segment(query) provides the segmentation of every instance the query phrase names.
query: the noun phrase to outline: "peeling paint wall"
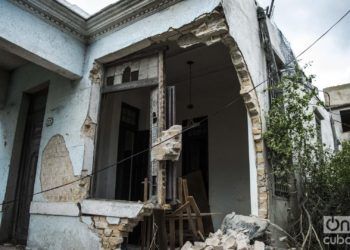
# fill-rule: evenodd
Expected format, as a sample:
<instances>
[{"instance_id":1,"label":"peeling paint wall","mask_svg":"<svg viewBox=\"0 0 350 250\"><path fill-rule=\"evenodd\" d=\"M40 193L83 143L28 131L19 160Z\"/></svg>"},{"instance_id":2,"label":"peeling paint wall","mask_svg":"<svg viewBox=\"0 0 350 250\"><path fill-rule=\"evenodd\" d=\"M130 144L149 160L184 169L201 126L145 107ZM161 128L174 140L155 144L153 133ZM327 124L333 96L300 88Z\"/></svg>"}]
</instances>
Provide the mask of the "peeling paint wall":
<instances>
[{"instance_id":1,"label":"peeling paint wall","mask_svg":"<svg viewBox=\"0 0 350 250\"><path fill-rule=\"evenodd\" d=\"M85 86L81 83L71 81L38 66L32 64L28 64L16 70L12 73L8 91L8 99L6 105L3 110L0 110L0 170L1 174L0 187L0 200L3 200L5 194L10 161L13 148L14 138L23 92L27 91L44 83L48 83L49 89L41 141L35 186L35 193L42 190L40 179L42 152L53 136L60 134L64 140L67 151L71 162L73 176L80 176L83 164L84 146L83 136L81 134L81 128L86 118L90 92L89 86ZM36 195L33 200L45 200L44 195ZM51 126L46 125L47 118L52 118L53 122Z\"/></svg>"},{"instance_id":2,"label":"peeling paint wall","mask_svg":"<svg viewBox=\"0 0 350 250\"><path fill-rule=\"evenodd\" d=\"M80 185L82 181L77 181L78 177L74 176L72 163L63 137L62 135L55 135L50 139L48 143L43 150L42 157L40 173L40 178L41 190L48 190L54 187L60 186L67 183L74 182L70 185L64 186L64 187L47 192L43 193L44 198L49 202L56 201L78 201L85 197L87 192L86 188L84 188L84 185Z\"/></svg>"}]
</instances>

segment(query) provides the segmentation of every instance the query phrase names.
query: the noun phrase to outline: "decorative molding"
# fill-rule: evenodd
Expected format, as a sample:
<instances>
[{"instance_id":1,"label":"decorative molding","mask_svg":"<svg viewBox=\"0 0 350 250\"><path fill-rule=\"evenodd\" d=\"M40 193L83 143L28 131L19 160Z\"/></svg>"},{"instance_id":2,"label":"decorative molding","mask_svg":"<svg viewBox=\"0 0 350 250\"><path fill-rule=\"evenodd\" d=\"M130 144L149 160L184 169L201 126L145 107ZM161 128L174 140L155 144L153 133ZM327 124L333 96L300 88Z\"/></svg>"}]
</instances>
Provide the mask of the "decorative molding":
<instances>
[{"instance_id":1,"label":"decorative molding","mask_svg":"<svg viewBox=\"0 0 350 250\"><path fill-rule=\"evenodd\" d=\"M111 5L87 19L87 30L88 36L87 41L91 42L114 31L118 30L135 22L171 6L183 0L121 0L115 4Z\"/></svg>"},{"instance_id":2,"label":"decorative molding","mask_svg":"<svg viewBox=\"0 0 350 250\"><path fill-rule=\"evenodd\" d=\"M121 0L113 4L108 6L97 13L87 18L82 17L73 10L61 3L55 0L8 0L14 4L38 17L48 23L56 27L62 31L72 35L85 43L90 43L106 35L123 28L139 20L171 6L183 0Z\"/></svg>"},{"instance_id":3,"label":"decorative molding","mask_svg":"<svg viewBox=\"0 0 350 250\"><path fill-rule=\"evenodd\" d=\"M48 23L56 27L62 31L70 34L82 41L86 41L86 20L64 5L54 0L9 0L14 4L38 17Z\"/></svg>"}]
</instances>

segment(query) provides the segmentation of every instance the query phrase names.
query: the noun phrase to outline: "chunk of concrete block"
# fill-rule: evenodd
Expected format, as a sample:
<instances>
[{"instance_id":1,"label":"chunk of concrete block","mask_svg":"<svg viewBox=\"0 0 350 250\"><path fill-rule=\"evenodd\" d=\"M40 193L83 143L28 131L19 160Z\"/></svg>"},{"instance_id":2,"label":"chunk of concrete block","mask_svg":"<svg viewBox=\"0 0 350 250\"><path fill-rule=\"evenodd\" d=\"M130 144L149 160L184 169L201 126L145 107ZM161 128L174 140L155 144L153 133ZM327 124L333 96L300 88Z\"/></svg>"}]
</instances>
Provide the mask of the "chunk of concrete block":
<instances>
[{"instance_id":1,"label":"chunk of concrete block","mask_svg":"<svg viewBox=\"0 0 350 250\"><path fill-rule=\"evenodd\" d=\"M247 242L248 241L242 240L237 240L237 250L249 250L250 247L249 246Z\"/></svg>"},{"instance_id":2,"label":"chunk of concrete block","mask_svg":"<svg viewBox=\"0 0 350 250\"><path fill-rule=\"evenodd\" d=\"M152 151L151 152L152 160L163 161L165 160L176 161L179 159L181 151L182 145L181 140L182 142L182 135L181 137L182 130L182 126L180 125L175 125L166 130L161 132L161 136L157 139L153 145Z\"/></svg>"},{"instance_id":3,"label":"chunk of concrete block","mask_svg":"<svg viewBox=\"0 0 350 250\"><path fill-rule=\"evenodd\" d=\"M214 247L212 246L207 246L206 245L205 250L214 250Z\"/></svg>"},{"instance_id":4,"label":"chunk of concrete block","mask_svg":"<svg viewBox=\"0 0 350 250\"><path fill-rule=\"evenodd\" d=\"M205 243L210 246L218 246L220 243L220 239L214 236L215 237L207 238L205 241Z\"/></svg>"},{"instance_id":5,"label":"chunk of concrete block","mask_svg":"<svg viewBox=\"0 0 350 250\"><path fill-rule=\"evenodd\" d=\"M187 241L182 247L181 250L192 250L192 246L193 246L191 242Z\"/></svg>"},{"instance_id":6,"label":"chunk of concrete block","mask_svg":"<svg viewBox=\"0 0 350 250\"><path fill-rule=\"evenodd\" d=\"M263 242L259 241L255 241L254 244L254 250L265 250L265 244Z\"/></svg>"},{"instance_id":7,"label":"chunk of concrete block","mask_svg":"<svg viewBox=\"0 0 350 250\"><path fill-rule=\"evenodd\" d=\"M221 226L223 233L228 233L226 232L230 229L239 232L243 233L249 237L249 240L253 240L264 235L266 230L268 226L268 222L265 220L258 218L259 217L249 216L239 215L233 212L233 213L226 215Z\"/></svg>"},{"instance_id":8,"label":"chunk of concrete block","mask_svg":"<svg viewBox=\"0 0 350 250\"><path fill-rule=\"evenodd\" d=\"M228 249L235 249L237 246L236 240L235 236L231 235L230 236L223 238L222 243L223 246L225 250Z\"/></svg>"},{"instance_id":9,"label":"chunk of concrete block","mask_svg":"<svg viewBox=\"0 0 350 250\"><path fill-rule=\"evenodd\" d=\"M205 249L206 245L206 243L202 242L194 242L194 244L192 248L194 250L201 250Z\"/></svg>"}]
</instances>

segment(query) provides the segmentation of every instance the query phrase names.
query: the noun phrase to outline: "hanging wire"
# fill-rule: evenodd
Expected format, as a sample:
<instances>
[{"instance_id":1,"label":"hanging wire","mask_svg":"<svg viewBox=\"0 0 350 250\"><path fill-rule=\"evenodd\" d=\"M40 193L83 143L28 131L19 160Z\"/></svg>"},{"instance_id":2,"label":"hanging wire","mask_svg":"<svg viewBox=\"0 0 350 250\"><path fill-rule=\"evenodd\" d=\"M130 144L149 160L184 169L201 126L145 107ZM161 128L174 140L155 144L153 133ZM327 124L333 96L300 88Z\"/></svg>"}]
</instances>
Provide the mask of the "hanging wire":
<instances>
[{"instance_id":1,"label":"hanging wire","mask_svg":"<svg viewBox=\"0 0 350 250\"><path fill-rule=\"evenodd\" d=\"M189 127L182 130L182 132L178 133L159 143L151 146L148 148L138 152L115 163L93 172L92 173L82 177L70 182L57 186L44 190L34 193L29 196L33 196L54 190L80 181L93 176L110 168L115 167L124 162L132 158L142 154L149 151L153 148L182 134L196 127L200 124L208 120L209 115L204 118L193 126L189 126ZM295 58L289 62L284 65L286 66L297 61L298 57L299 57L314 46L321 39L342 20L350 13L350 8L340 19L310 45ZM235 103L239 100L241 100L241 96L239 94L219 109L209 116L215 116ZM250 93L260 86L270 80L270 76L268 78L256 85L246 93ZM6 201L0 204L2 206L8 204L13 203L18 199L12 199L14 200ZM340 123L340 121L335 121Z\"/></svg>"}]
</instances>

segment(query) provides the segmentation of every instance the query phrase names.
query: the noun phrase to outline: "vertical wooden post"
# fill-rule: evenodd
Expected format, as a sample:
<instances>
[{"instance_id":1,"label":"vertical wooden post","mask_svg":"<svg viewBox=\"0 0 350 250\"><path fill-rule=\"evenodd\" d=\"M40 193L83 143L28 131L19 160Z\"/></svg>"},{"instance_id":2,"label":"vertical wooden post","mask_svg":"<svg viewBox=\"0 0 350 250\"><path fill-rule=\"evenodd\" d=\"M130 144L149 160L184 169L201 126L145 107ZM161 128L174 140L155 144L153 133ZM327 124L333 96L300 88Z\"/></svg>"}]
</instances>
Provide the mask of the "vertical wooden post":
<instances>
[{"instance_id":1,"label":"vertical wooden post","mask_svg":"<svg viewBox=\"0 0 350 250\"><path fill-rule=\"evenodd\" d=\"M158 57L158 76L159 80L158 89L158 135L166 128L166 119L165 108L166 104L165 91L165 84L164 51L160 51ZM164 205L166 201L166 161L160 161L158 165L157 182L157 201L160 206Z\"/></svg>"},{"instance_id":2,"label":"vertical wooden post","mask_svg":"<svg viewBox=\"0 0 350 250\"><path fill-rule=\"evenodd\" d=\"M181 210L181 214L179 216L179 243L181 247L183 244L183 213ZM181 205L182 203L183 205L183 184L181 176L178 180L178 197Z\"/></svg>"}]
</instances>

